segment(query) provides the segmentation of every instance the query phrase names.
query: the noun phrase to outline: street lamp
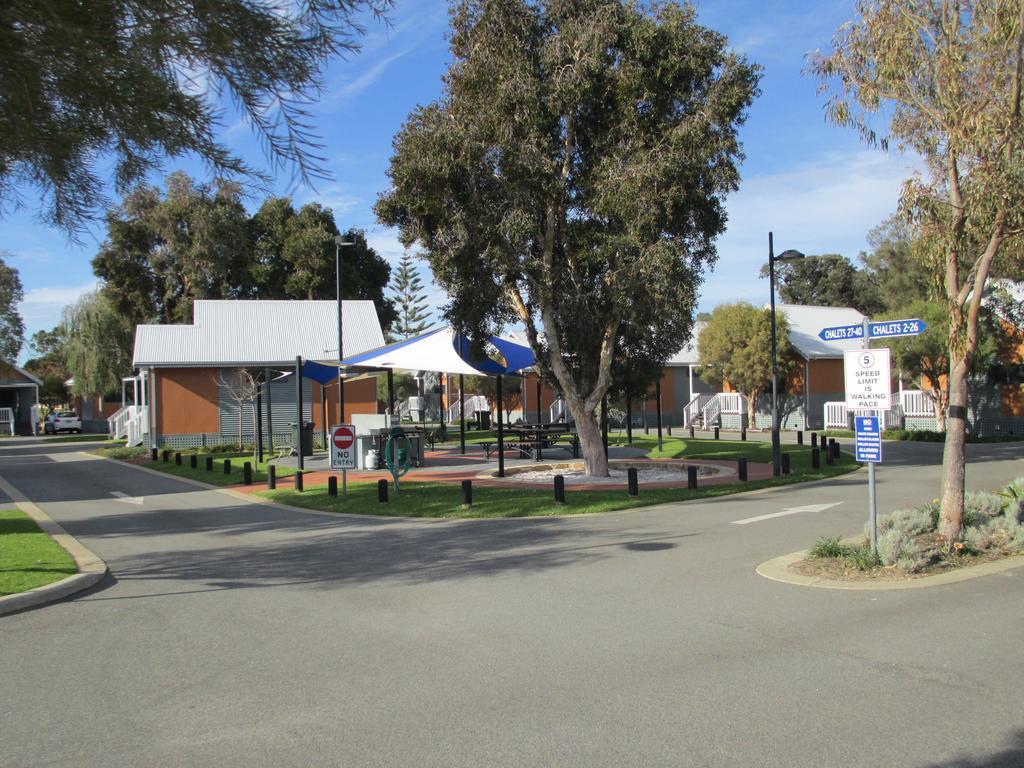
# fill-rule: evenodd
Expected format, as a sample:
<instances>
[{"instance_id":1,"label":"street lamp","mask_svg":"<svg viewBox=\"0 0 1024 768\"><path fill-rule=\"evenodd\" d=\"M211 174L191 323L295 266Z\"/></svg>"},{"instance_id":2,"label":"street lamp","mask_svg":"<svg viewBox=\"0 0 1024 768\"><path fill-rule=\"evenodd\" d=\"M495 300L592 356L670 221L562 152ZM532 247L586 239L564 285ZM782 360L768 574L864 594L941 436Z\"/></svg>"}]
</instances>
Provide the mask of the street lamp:
<instances>
[{"instance_id":1,"label":"street lamp","mask_svg":"<svg viewBox=\"0 0 1024 768\"><path fill-rule=\"evenodd\" d=\"M336 247L336 292L337 314L338 349L339 362L344 359L343 348L343 326L342 293L341 248L345 246L355 246L355 238L351 233L335 235L334 240ZM344 423L345 400L344 395L344 381L339 367L338 384L339 416L339 423Z\"/></svg>"},{"instance_id":2,"label":"street lamp","mask_svg":"<svg viewBox=\"0 0 1024 768\"><path fill-rule=\"evenodd\" d=\"M773 476L778 477L781 473L780 423L777 398L777 350L776 327L775 288L775 263L795 260L805 258L804 254L795 250L787 250L777 256L774 255L773 244L773 234L769 231L769 268L770 290L771 342L771 369L772 391L771 397L772 423L772 454Z\"/></svg>"}]
</instances>

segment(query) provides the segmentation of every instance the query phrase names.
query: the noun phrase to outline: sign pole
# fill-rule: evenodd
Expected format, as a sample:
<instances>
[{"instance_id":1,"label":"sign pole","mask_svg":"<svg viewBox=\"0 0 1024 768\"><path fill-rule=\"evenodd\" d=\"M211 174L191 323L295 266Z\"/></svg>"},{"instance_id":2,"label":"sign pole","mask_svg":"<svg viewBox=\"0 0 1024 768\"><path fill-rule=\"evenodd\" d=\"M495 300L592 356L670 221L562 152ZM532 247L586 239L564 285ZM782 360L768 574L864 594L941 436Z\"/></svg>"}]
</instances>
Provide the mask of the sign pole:
<instances>
[{"instance_id":1,"label":"sign pole","mask_svg":"<svg viewBox=\"0 0 1024 768\"><path fill-rule=\"evenodd\" d=\"M343 497L347 495L347 470L343 469L342 472L342 493Z\"/></svg>"},{"instance_id":2,"label":"sign pole","mask_svg":"<svg viewBox=\"0 0 1024 768\"><path fill-rule=\"evenodd\" d=\"M870 544L872 555L877 556L877 520L876 497L875 462L868 462L869 502Z\"/></svg>"}]
</instances>

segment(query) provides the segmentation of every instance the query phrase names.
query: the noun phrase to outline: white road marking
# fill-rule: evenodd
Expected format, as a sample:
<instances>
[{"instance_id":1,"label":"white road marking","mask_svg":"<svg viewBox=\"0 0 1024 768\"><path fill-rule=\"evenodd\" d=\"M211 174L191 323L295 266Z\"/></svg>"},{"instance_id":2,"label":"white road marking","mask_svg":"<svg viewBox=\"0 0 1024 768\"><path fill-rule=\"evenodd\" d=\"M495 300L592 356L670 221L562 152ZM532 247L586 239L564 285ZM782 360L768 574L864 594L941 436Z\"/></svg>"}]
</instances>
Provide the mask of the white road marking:
<instances>
[{"instance_id":1,"label":"white road marking","mask_svg":"<svg viewBox=\"0 0 1024 768\"><path fill-rule=\"evenodd\" d=\"M117 500L125 503L137 505L142 505L144 502L144 497L133 497L119 491L111 491L110 493Z\"/></svg>"},{"instance_id":2,"label":"white road marking","mask_svg":"<svg viewBox=\"0 0 1024 768\"><path fill-rule=\"evenodd\" d=\"M820 512L841 504L843 502L834 502L836 503L810 505L788 508L782 511L739 520L731 521L733 524L742 525L785 516L806 512Z\"/></svg>"}]
</instances>

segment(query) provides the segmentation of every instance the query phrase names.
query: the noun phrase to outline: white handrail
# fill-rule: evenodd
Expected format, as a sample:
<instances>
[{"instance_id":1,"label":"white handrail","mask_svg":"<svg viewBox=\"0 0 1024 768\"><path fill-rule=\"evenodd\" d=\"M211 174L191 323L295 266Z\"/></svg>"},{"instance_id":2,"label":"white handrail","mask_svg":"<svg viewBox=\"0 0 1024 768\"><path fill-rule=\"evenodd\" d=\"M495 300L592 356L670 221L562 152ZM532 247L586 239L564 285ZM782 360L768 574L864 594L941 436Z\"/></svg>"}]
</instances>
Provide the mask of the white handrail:
<instances>
[{"instance_id":1,"label":"white handrail","mask_svg":"<svg viewBox=\"0 0 1024 768\"><path fill-rule=\"evenodd\" d=\"M826 402L824 406L824 420L826 429L832 428L849 429L849 423L846 405L845 401L834 401L832 402Z\"/></svg>"},{"instance_id":2,"label":"white handrail","mask_svg":"<svg viewBox=\"0 0 1024 768\"><path fill-rule=\"evenodd\" d=\"M705 406L714 398L713 394L696 394L683 408L684 427L690 427L695 421L699 421Z\"/></svg>"},{"instance_id":3,"label":"white handrail","mask_svg":"<svg viewBox=\"0 0 1024 768\"><path fill-rule=\"evenodd\" d=\"M481 395L470 395L465 398L464 405L465 411L467 418L472 418L477 412L490 412L490 407L485 396ZM448 423L456 423L460 417L460 404L456 396L455 401L450 404L447 410L447 417Z\"/></svg>"},{"instance_id":4,"label":"white handrail","mask_svg":"<svg viewBox=\"0 0 1024 768\"><path fill-rule=\"evenodd\" d=\"M7 432L13 437L15 433L15 426L13 408L5 407L0 409L0 431Z\"/></svg>"},{"instance_id":5,"label":"white handrail","mask_svg":"<svg viewBox=\"0 0 1024 768\"><path fill-rule=\"evenodd\" d=\"M562 398L558 398L553 402L549 408L549 423L560 423L565 421L566 408L564 400Z\"/></svg>"},{"instance_id":6,"label":"white handrail","mask_svg":"<svg viewBox=\"0 0 1024 768\"><path fill-rule=\"evenodd\" d=\"M906 390L900 393L900 405L905 416L920 417L933 417L935 414L935 401L931 393L919 390Z\"/></svg>"},{"instance_id":7,"label":"white handrail","mask_svg":"<svg viewBox=\"0 0 1024 768\"><path fill-rule=\"evenodd\" d=\"M126 432L126 424L132 413L133 406L123 406L108 418L108 434L110 439L119 439L125 436Z\"/></svg>"}]
</instances>

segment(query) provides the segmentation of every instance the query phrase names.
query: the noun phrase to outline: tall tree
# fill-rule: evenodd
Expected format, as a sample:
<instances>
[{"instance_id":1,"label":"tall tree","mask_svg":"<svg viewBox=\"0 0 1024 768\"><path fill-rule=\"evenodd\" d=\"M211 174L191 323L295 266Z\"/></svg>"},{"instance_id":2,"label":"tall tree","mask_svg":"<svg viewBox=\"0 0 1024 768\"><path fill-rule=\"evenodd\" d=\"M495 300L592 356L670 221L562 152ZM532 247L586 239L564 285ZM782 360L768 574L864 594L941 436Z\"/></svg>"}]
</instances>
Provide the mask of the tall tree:
<instances>
[{"instance_id":1,"label":"tall tree","mask_svg":"<svg viewBox=\"0 0 1024 768\"><path fill-rule=\"evenodd\" d=\"M883 306L876 286L865 272L856 268L847 257L835 254L828 254L780 263L776 268L780 295L784 303L836 307L852 307L870 316L881 310ZM761 271L762 277L767 276L768 269L766 264Z\"/></svg>"},{"instance_id":2,"label":"tall tree","mask_svg":"<svg viewBox=\"0 0 1024 768\"><path fill-rule=\"evenodd\" d=\"M858 17L837 31L833 53L815 58L811 66L825 87L839 83L828 104L828 114L836 124L856 127L867 142L912 148L925 162L926 172L907 181L900 205L920 237L923 257L936 271L949 317L949 403L944 457L939 532L948 542L961 537L964 502L966 415L969 373L978 347L981 304L990 275L1021 270L1019 242L1024 231L1024 119L1022 115L1022 79L1024 75L1024 3L998 0L858 0ZM870 117L881 110L888 128L881 136L871 128Z\"/></svg>"},{"instance_id":3,"label":"tall tree","mask_svg":"<svg viewBox=\"0 0 1024 768\"><path fill-rule=\"evenodd\" d=\"M72 392L77 395L90 396L103 396L119 391L122 377L131 373L133 325L117 308L105 292L99 291L84 296L75 304L65 309L62 324L66 331L65 355L69 371L74 378Z\"/></svg>"},{"instance_id":4,"label":"tall tree","mask_svg":"<svg viewBox=\"0 0 1024 768\"><path fill-rule=\"evenodd\" d=\"M24 342L24 324L17 307L24 295L23 288L17 269L7 265L2 257L0 257L0 359L14 364Z\"/></svg>"},{"instance_id":5,"label":"tall tree","mask_svg":"<svg viewBox=\"0 0 1024 768\"><path fill-rule=\"evenodd\" d=\"M717 306L699 335L698 344L701 377L708 381L726 381L737 391L747 397L749 426L754 427L759 395L771 389L771 309L759 309L745 301ZM777 316L777 365L779 382L783 382L795 359L788 337L788 322L783 314Z\"/></svg>"},{"instance_id":6,"label":"tall tree","mask_svg":"<svg viewBox=\"0 0 1024 768\"><path fill-rule=\"evenodd\" d=\"M38 331L32 336L31 343L35 356L26 362L24 369L41 379L43 384L39 399L52 408L66 401L68 392L64 383L70 376L67 366L65 349L66 337L63 325L59 325L50 331Z\"/></svg>"},{"instance_id":7,"label":"tall tree","mask_svg":"<svg viewBox=\"0 0 1024 768\"><path fill-rule=\"evenodd\" d=\"M758 69L730 51L724 36L697 24L693 7L661 2L652 11L626 0L461 0L452 5L451 63L440 100L413 112L397 136L389 173L392 186L376 204L379 219L398 228L406 246L419 242L431 264L434 277L451 298L444 314L461 330L478 339L511 319L522 323L544 379L561 391L576 422L588 475L608 474L595 411L611 384L621 321L638 307L658 307L649 339L656 358L667 359L691 330L696 287L716 256L713 240L726 226L722 196L738 186L741 151L736 131L757 90Z\"/></svg>"},{"instance_id":8,"label":"tall tree","mask_svg":"<svg viewBox=\"0 0 1024 768\"><path fill-rule=\"evenodd\" d=\"M940 292L935 273L928 263L915 252L914 232L898 214L890 217L869 232L867 238L871 251L861 254L860 259L868 279L876 288L879 301L886 310L895 310L914 301L927 301L937 298Z\"/></svg>"},{"instance_id":9,"label":"tall tree","mask_svg":"<svg viewBox=\"0 0 1024 768\"><path fill-rule=\"evenodd\" d=\"M362 29L356 15L369 11L378 16L387 10L392 0L300 0L288 3L267 3L248 0L107 0L75 4L59 0L11 0L0 5L0 130L0 207L16 202L16 185L28 182L48 197L48 217L61 228L73 229L104 204L102 171L112 157L116 187L122 194L172 156L196 155L221 175L259 176L217 140L222 94L229 95L246 122L258 133L275 165L291 166L303 180L325 176L307 108L320 93L323 66L332 56L356 53Z\"/></svg>"},{"instance_id":10,"label":"tall tree","mask_svg":"<svg viewBox=\"0 0 1024 768\"><path fill-rule=\"evenodd\" d=\"M405 339L419 335L429 327L429 313L422 281L414 266L411 253L407 249L403 254L391 283L391 298L396 308L398 317L392 329L391 337L395 340Z\"/></svg>"}]
</instances>

